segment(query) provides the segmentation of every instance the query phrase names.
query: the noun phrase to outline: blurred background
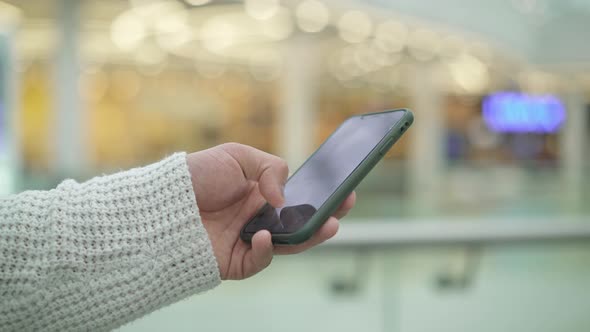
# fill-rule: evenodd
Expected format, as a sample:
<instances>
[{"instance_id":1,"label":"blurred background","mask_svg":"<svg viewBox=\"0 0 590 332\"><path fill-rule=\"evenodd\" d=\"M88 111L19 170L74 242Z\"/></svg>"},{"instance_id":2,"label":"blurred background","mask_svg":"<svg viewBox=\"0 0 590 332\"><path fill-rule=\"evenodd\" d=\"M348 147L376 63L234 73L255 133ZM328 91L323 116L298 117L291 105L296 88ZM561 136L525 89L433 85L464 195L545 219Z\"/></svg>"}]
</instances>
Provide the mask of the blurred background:
<instances>
[{"instance_id":1,"label":"blurred background","mask_svg":"<svg viewBox=\"0 0 590 332\"><path fill-rule=\"evenodd\" d=\"M233 140L282 156L294 171L344 119L354 114L394 108L410 108L416 113L413 127L358 188L358 205L343 224L341 234L329 244L297 257L277 257L269 270L244 282L228 282L212 291L175 304L120 329L124 331L278 331L586 331L590 329L590 247L588 225L590 218L590 55L590 0L457 0L435 1L399 0L84 0L0 0L0 192L7 194L29 189L50 189L68 176L79 180L153 162L175 151L195 151Z\"/></svg>"}]
</instances>

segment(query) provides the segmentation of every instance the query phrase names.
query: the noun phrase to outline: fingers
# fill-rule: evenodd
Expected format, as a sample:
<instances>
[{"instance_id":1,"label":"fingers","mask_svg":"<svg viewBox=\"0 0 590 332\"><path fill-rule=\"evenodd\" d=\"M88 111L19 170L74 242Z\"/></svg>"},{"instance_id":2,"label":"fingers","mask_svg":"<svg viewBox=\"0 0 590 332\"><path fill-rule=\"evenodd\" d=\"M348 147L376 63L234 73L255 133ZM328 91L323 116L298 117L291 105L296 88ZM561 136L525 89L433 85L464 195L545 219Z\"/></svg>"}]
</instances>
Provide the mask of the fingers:
<instances>
[{"instance_id":1,"label":"fingers","mask_svg":"<svg viewBox=\"0 0 590 332\"><path fill-rule=\"evenodd\" d=\"M333 216L338 219L342 219L354 206L356 202L356 193L353 191L345 200L340 206Z\"/></svg>"},{"instance_id":2,"label":"fingers","mask_svg":"<svg viewBox=\"0 0 590 332\"><path fill-rule=\"evenodd\" d=\"M270 203L273 207L281 207L284 203L284 195L283 191L288 175L289 170L286 162L280 158L248 146L235 143L223 144L223 148L240 164L246 179L258 182L260 192L266 201Z\"/></svg>"},{"instance_id":3,"label":"fingers","mask_svg":"<svg viewBox=\"0 0 590 332\"><path fill-rule=\"evenodd\" d=\"M261 167L261 174L258 179L259 189L262 195L273 207L278 208L283 206L285 202L284 195L284 188L288 175L288 166L282 159L273 156L273 160L268 160L266 164Z\"/></svg>"},{"instance_id":4,"label":"fingers","mask_svg":"<svg viewBox=\"0 0 590 332\"><path fill-rule=\"evenodd\" d=\"M271 235L267 230L263 230L256 233L253 237L251 242L250 263L255 269L254 274L262 270L267 267L271 263L273 256L273 245L271 239Z\"/></svg>"},{"instance_id":5,"label":"fingers","mask_svg":"<svg viewBox=\"0 0 590 332\"><path fill-rule=\"evenodd\" d=\"M317 245L333 237L337 233L339 226L339 220L331 216L314 235L308 240L298 245L292 246L276 246L274 249L274 253L283 255L299 253Z\"/></svg>"}]
</instances>

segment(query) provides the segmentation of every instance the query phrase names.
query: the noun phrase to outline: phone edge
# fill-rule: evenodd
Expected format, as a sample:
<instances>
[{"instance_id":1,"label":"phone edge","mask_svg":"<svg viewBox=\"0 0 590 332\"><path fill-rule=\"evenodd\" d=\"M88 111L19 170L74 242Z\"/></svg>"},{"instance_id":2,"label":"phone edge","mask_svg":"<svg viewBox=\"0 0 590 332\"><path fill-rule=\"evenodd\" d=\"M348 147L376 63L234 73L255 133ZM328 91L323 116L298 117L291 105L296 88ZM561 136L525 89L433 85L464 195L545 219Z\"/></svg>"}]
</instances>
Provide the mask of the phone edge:
<instances>
[{"instance_id":1,"label":"phone edge","mask_svg":"<svg viewBox=\"0 0 590 332\"><path fill-rule=\"evenodd\" d=\"M406 112L397 123L382 139L367 156L318 210L308 222L300 229L293 233L284 233L272 234L272 240L274 244L283 245L295 245L304 242L312 236L338 208L350 194L384 156L380 154L380 150L384 148L390 138L393 137L393 141L387 149L389 151L413 123L415 117L410 109L395 109L378 112L355 115L348 118L347 120L352 118L399 111ZM249 244L254 233L244 232L245 227L251 221L251 217L244 225L240 232L240 238ZM308 159L312 158L315 153L320 150L323 144L330 138L331 134L316 150ZM407 128L403 131L400 130L404 123L408 123ZM334 132L340 128L341 124ZM300 167L292 176L296 174Z\"/></svg>"}]
</instances>

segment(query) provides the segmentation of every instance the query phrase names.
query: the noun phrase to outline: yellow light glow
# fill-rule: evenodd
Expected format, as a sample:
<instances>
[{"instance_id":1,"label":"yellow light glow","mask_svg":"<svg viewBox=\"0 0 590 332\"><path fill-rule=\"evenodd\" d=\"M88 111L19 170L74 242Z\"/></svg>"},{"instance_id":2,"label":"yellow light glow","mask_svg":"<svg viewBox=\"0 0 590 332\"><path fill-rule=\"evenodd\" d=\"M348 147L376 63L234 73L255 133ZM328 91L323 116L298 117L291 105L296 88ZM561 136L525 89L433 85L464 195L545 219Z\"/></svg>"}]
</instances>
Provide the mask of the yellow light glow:
<instances>
[{"instance_id":1,"label":"yellow light glow","mask_svg":"<svg viewBox=\"0 0 590 332\"><path fill-rule=\"evenodd\" d=\"M406 44L408 35L408 31L407 27L403 24L398 22L392 21L387 21L378 25L376 29L375 36L375 45L382 50L388 52L398 52L402 50Z\"/></svg>"},{"instance_id":2,"label":"yellow light glow","mask_svg":"<svg viewBox=\"0 0 590 332\"><path fill-rule=\"evenodd\" d=\"M165 13L156 21L154 25L156 33L156 40L159 46L171 52L175 52L181 47L193 39L193 31L188 24L188 14L186 10L182 9L174 12Z\"/></svg>"},{"instance_id":3,"label":"yellow light glow","mask_svg":"<svg viewBox=\"0 0 590 332\"><path fill-rule=\"evenodd\" d=\"M158 33L163 34L170 34L177 33L183 30L187 30L187 12L184 10L171 13L167 13L158 18L155 22L155 29Z\"/></svg>"},{"instance_id":4,"label":"yellow light glow","mask_svg":"<svg viewBox=\"0 0 590 332\"><path fill-rule=\"evenodd\" d=\"M251 17L258 20L265 20L270 18L278 12L279 8L279 0L245 0L245 9L247 14Z\"/></svg>"},{"instance_id":5,"label":"yellow light glow","mask_svg":"<svg viewBox=\"0 0 590 332\"><path fill-rule=\"evenodd\" d=\"M167 54L162 50L155 45L149 44L143 44L135 53L135 59L142 65L151 66L158 65L162 63L166 60Z\"/></svg>"},{"instance_id":6,"label":"yellow light glow","mask_svg":"<svg viewBox=\"0 0 590 332\"><path fill-rule=\"evenodd\" d=\"M140 1L134 0L136 1L132 1L133 7L130 11L141 18L146 22L152 23L157 21L161 18L171 13L175 13L184 10L183 6L179 2L175 1L151 0L146 0Z\"/></svg>"},{"instance_id":7,"label":"yellow light glow","mask_svg":"<svg viewBox=\"0 0 590 332\"><path fill-rule=\"evenodd\" d=\"M172 52L176 51L184 45L194 39L192 31L188 29L184 29L176 33L170 34L161 34L156 36L156 40L159 46L168 51Z\"/></svg>"},{"instance_id":8,"label":"yellow light glow","mask_svg":"<svg viewBox=\"0 0 590 332\"><path fill-rule=\"evenodd\" d=\"M260 22L262 25L262 33L267 37L271 39L276 41L283 40L289 37L292 33L294 28L292 19L289 10L285 9L281 9L279 12L269 19Z\"/></svg>"},{"instance_id":9,"label":"yellow light glow","mask_svg":"<svg viewBox=\"0 0 590 332\"><path fill-rule=\"evenodd\" d=\"M0 2L0 22L6 25L10 25L17 26L22 18L22 11L17 7L13 5L4 2Z\"/></svg>"},{"instance_id":10,"label":"yellow light glow","mask_svg":"<svg viewBox=\"0 0 590 332\"><path fill-rule=\"evenodd\" d=\"M359 45L354 48L354 57L357 67L361 69L366 73L376 70L381 66L376 62L374 57L375 55L372 48L367 45Z\"/></svg>"},{"instance_id":11,"label":"yellow light glow","mask_svg":"<svg viewBox=\"0 0 590 332\"><path fill-rule=\"evenodd\" d=\"M190 5L195 6L199 6L207 4L211 2L211 0L186 0L186 2Z\"/></svg>"},{"instance_id":12,"label":"yellow light glow","mask_svg":"<svg viewBox=\"0 0 590 332\"><path fill-rule=\"evenodd\" d=\"M231 23L220 17L214 17L205 22L201 31L201 39L205 48L213 52L218 52L222 51L234 43L236 36L236 32L234 27Z\"/></svg>"},{"instance_id":13,"label":"yellow light glow","mask_svg":"<svg viewBox=\"0 0 590 332\"><path fill-rule=\"evenodd\" d=\"M368 15L360 11L348 11L342 15L338 22L339 36L344 40L351 43L357 43L361 42L370 36L372 32L372 23Z\"/></svg>"},{"instance_id":14,"label":"yellow light glow","mask_svg":"<svg viewBox=\"0 0 590 332\"><path fill-rule=\"evenodd\" d=\"M337 52L333 55L333 59L329 63L332 74L340 81L348 81L352 80L356 78L364 73L362 69L358 67L355 57L355 53L356 49L352 46L348 46Z\"/></svg>"},{"instance_id":15,"label":"yellow light glow","mask_svg":"<svg viewBox=\"0 0 590 332\"><path fill-rule=\"evenodd\" d=\"M300 29L306 32L318 32L323 30L329 23L330 15L328 8L322 2L315 0L305 0L298 5L295 12L297 23Z\"/></svg>"},{"instance_id":16,"label":"yellow light glow","mask_svg":"<svg viewBox=\"0 0 590 332\"><path fill-rule=\"evenodd\" d=\"M127 51L133 50L139 47L146 35L146 26L140 18L132 12L128 11L121 14L114 20L111 26L111 39L116 46L122 50Z\"/></svg>"},{"instance_id":17,"label":"yellow light glow","mask_svg":"<svg viewBox=\"0 0 590 332\"><path fill-rule=\"evenodd\" d=\"M468 93L482 93L489 83L489 74L486 65L477 58L469 54L464 53L448 65L452 77L459 86Z\"/></svg>"}]
</instances>

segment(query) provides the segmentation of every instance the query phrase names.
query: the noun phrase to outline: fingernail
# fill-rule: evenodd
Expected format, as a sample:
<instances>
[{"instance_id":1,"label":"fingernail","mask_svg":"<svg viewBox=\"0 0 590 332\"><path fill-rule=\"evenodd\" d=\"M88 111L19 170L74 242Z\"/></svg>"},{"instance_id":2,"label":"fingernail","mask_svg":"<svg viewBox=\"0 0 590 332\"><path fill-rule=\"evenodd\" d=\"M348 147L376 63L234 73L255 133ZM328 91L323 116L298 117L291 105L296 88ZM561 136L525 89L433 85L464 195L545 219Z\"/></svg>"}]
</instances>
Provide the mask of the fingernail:
<instances>
[{"instance_id":1,"label":"fingernail","mask_svg":"<svg viewBox=\"0 0 590 332\"><path fill-rule=\"evenodd\" d=\"M285 186L283 183L281 186L281 202L282 202L280 207L282 207L285 203L286 200L285 195Z\"/></svg>"}]
</instances>

